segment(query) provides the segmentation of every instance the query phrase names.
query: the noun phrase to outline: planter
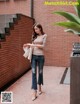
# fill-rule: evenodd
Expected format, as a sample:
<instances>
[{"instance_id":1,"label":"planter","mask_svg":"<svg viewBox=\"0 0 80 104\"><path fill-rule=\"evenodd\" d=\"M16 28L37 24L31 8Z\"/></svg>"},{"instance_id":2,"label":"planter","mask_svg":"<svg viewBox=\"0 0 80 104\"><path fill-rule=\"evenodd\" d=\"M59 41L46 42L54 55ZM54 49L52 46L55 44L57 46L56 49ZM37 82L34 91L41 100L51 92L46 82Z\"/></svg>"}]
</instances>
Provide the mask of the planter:
<instances>
[{"instance_id":1,"label":"planter","mask_svg":"<svg viewBox=\"0 0 80 104\"><path fill-rule=\"evenodd\" d=\"M80 104L80 43L75 43L73 46L73 48L71 56L71 61L70 66L71 72L70 85L70 104Z\"/></svg>"}]
</instances>

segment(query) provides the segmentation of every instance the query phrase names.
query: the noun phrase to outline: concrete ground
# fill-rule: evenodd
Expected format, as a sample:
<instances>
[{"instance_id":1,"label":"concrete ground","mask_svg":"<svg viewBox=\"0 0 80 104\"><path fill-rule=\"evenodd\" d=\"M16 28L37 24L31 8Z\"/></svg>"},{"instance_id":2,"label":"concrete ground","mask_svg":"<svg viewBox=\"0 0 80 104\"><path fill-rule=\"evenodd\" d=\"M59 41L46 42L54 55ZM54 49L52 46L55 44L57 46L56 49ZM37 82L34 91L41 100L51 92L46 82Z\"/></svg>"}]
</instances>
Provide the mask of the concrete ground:
<instances>
[{"instance_id":1,"label":"concrete ground","mask_svg":"<svg viewBox=\"0 0 80 104\"><path fill-rule=\"evenodd\" d=\"M32 96L31 83L31 70L27 73L24 75L18 80L8 88L7 87L6 91L12 91L13 93L13 103L11 104L70 104L70 85L62 84L60 84L61 79L65 69L65 67L57 67L49 66L45 66L44 69L44 85L42 86L43 92L40 96L38 93L38 98L34 101L31 100ZM7 104L9 103L4 103ZM1 101L0 103L1 104Z\"/></svg>"}]
</instances>

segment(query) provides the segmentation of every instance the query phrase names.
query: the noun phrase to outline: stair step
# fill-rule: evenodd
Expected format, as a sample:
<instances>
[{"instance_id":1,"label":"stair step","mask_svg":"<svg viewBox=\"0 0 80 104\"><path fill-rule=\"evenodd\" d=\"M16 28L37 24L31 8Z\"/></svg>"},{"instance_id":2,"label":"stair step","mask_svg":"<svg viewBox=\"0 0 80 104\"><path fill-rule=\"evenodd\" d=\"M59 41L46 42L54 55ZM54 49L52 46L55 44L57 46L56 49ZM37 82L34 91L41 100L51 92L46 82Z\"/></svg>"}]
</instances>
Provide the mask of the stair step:
<instances>
[{"instance_id":1,"label":"stair step","mask_svg":"<svg viewBox=\"0 0 80 104\"><path fill-rule=\"evenodd\" d=\"M6 38L5 39L6 35L10 35L10 29L13 29L14 25L15 22L16 24L18 19L19 21L20 17L21 14L3 14L1 15L0 16L0 42L5 40Z\"/></svg>"},{"instance_id":2,"label":"stair step","mask_svg":"<svg viewBox=\"0 0 80 104\"><path fill-rule=\"evenodd\" d=\"M5 28L0 28L0 34L6 33L5 32Z\"/></svg>"},{"instance_id":3,"label":"stair step","mask_svg":"<svg viewBox=\"0 0 80 104\"><path fill-rule=\"evenodd\" d=\"M4 23L4 21L7 22L5 21L12 22L13 22L13 18L17 18L17 16L15 15L9 14L5 14L7 15L0 15L0 23Z\"/></svg>"},{"instance_id":4,"label":"stair step","mask_svg":"<svg viewBox=\"0 0 80 104\"><path fill-rule=\"evenodd\" d=\"M5 39L5 34L0 34L0 40L3 39Z\"/></svg>"},{"instance_id":5,"label":"stair step","mask_svg":"<svg viewBox=\"0 0 80 104\"><path fill-rule=\"evenodd\" d=\"M0 23L0 28L7 27L9 27L9 23Z\"/></svg>"},{"instance_id":6,"label":"stair step","mask_svg":"<svg viewBox=\"0 0 80 104\"><path fill-rule=\"evenodd\" d=\"M10 28L14 27L14 23L17 22L17 18L20 18L19 15L15 14L3 14L5 15L0 15L0 39L3 39L4 38L4 34L8 35L9 33L10 35Z\"/></svg>"}]
</instances>

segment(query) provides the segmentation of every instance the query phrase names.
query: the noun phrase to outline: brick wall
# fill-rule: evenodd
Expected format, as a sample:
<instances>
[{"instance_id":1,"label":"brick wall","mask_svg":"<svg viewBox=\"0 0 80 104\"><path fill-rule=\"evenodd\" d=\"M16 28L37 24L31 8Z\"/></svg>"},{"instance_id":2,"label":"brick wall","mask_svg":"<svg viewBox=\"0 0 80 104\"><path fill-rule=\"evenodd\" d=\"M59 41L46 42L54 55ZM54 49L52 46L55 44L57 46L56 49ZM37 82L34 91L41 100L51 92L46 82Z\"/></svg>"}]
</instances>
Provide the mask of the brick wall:
<instances>
[{"instance_id":1,"label":"brick wall","mask_svg":"<svg viewBox=\"0 0 80 104\"><path fill-rule=\"evenodd\" d=\"M70 56L72 48L72 44L75 42L76 42L80 41L79 37L75 35L69 33L65 33L64 30L64 28L57 26L53 26L53 24L54 22L63 21L66 19L62 17L51 13L54 11L60 10L64 10L74 13L74 8L71 6L45 6L43 2L47 0L34 0L34 17L36 21L37 22L41 23L43 25L44 31L47 35L48 34L47 42L45 52L46 60L45 65L60 66L69 66L70 62ZM30 0L9 0L9 1L5 3L3 2L1 3L0 1L0 14L13 13L22 13L26 15L30 16ZM61 1L59 0L51 0L54 1ZM77 1L75 0L71 0L72 1ZM65 1L69 1L69 0L65 0Z\"/></svg>"},{"instance_id":2,"label":"brick wall","mask_svg":"<svg viewBox=\"0 0 80 104\"><path fill-rule=\"evenodd\" d=\"M32 28L33 23L33 19L30 18L25 16L21 15L21 19L17 21L19 22L15 24L14 25L14 29L10 30L10 35L6 37L6 41L5 42L1 42L0 57L0 88L8 82L18 77L23 73L26 71L27 71L28 68L30 68L30 62L26 59L23 57L23 54L24 52L22 48L24 43L26 43L31 42Z\"/></svg>"},{"instance_id":3,"label":"brick wall","mask_svg":"<svg viewBox=\"0 0 80 104\"><path fill-rule=\"evenodd\" d=\"M0 2L0 14L11 14L20 13L24 14L28 16L30 16L30 1L32 0L11 0L4 2Z\"/></svg>"},{"instance_id":4,"label":"brick wall","mask_svg":"<svg viewBox=\"0 0 80 104\"><path fill-rule=\"evenodd\" d=\"M44 1L45 1L47 0L42 1L44 0L38 0L40 1L35 0L34 5L34 17L36 21L37 22L41 23L44 29L44 31L47 35L48 34L47 42L45 51L46 61L45 65L60 66L69 66L70 62L70 56L72 48L72 44L75 42L76 42L80 41L79 37L75 35L69 33L65 33L64 30L64 28L57 26L53 26L53 23L61 21L65 21L66 19L61 16L54 14L52 14L53 11L57 11L62 10L68 11L74 13L74 9L73 6L48 6L44 5ZM55 1L60 1L58 0L52 0Z\"/></svg>"}]
</instances>

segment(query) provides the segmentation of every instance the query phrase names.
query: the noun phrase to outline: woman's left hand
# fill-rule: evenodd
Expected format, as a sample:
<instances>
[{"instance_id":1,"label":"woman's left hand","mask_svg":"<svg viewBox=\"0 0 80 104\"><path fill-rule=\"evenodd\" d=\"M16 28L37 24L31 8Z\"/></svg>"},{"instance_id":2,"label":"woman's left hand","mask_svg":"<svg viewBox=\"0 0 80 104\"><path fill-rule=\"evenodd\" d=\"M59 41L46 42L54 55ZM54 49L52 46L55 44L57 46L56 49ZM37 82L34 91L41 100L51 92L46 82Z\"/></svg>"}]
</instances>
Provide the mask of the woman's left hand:
<instances>
[{"instance_id":1,"label":"woman's left hand","mask_svg":"<svg viewBox=\"0 0 80 104\"><path fill-rule=\"evenodd\" d=\"M28 46L32 45L30 44L32 43L27 43Z\"/></svg>"},{"instance_id":2,"label":"woman's left hand","mask_svg":"<svg viewBox=\"0 0 80 104\"><path fill-rule=\"evenodd\" d=\"M34 44L28 43L27 45L33 48L34 46Z\"/></svg>"}]
</instances>

